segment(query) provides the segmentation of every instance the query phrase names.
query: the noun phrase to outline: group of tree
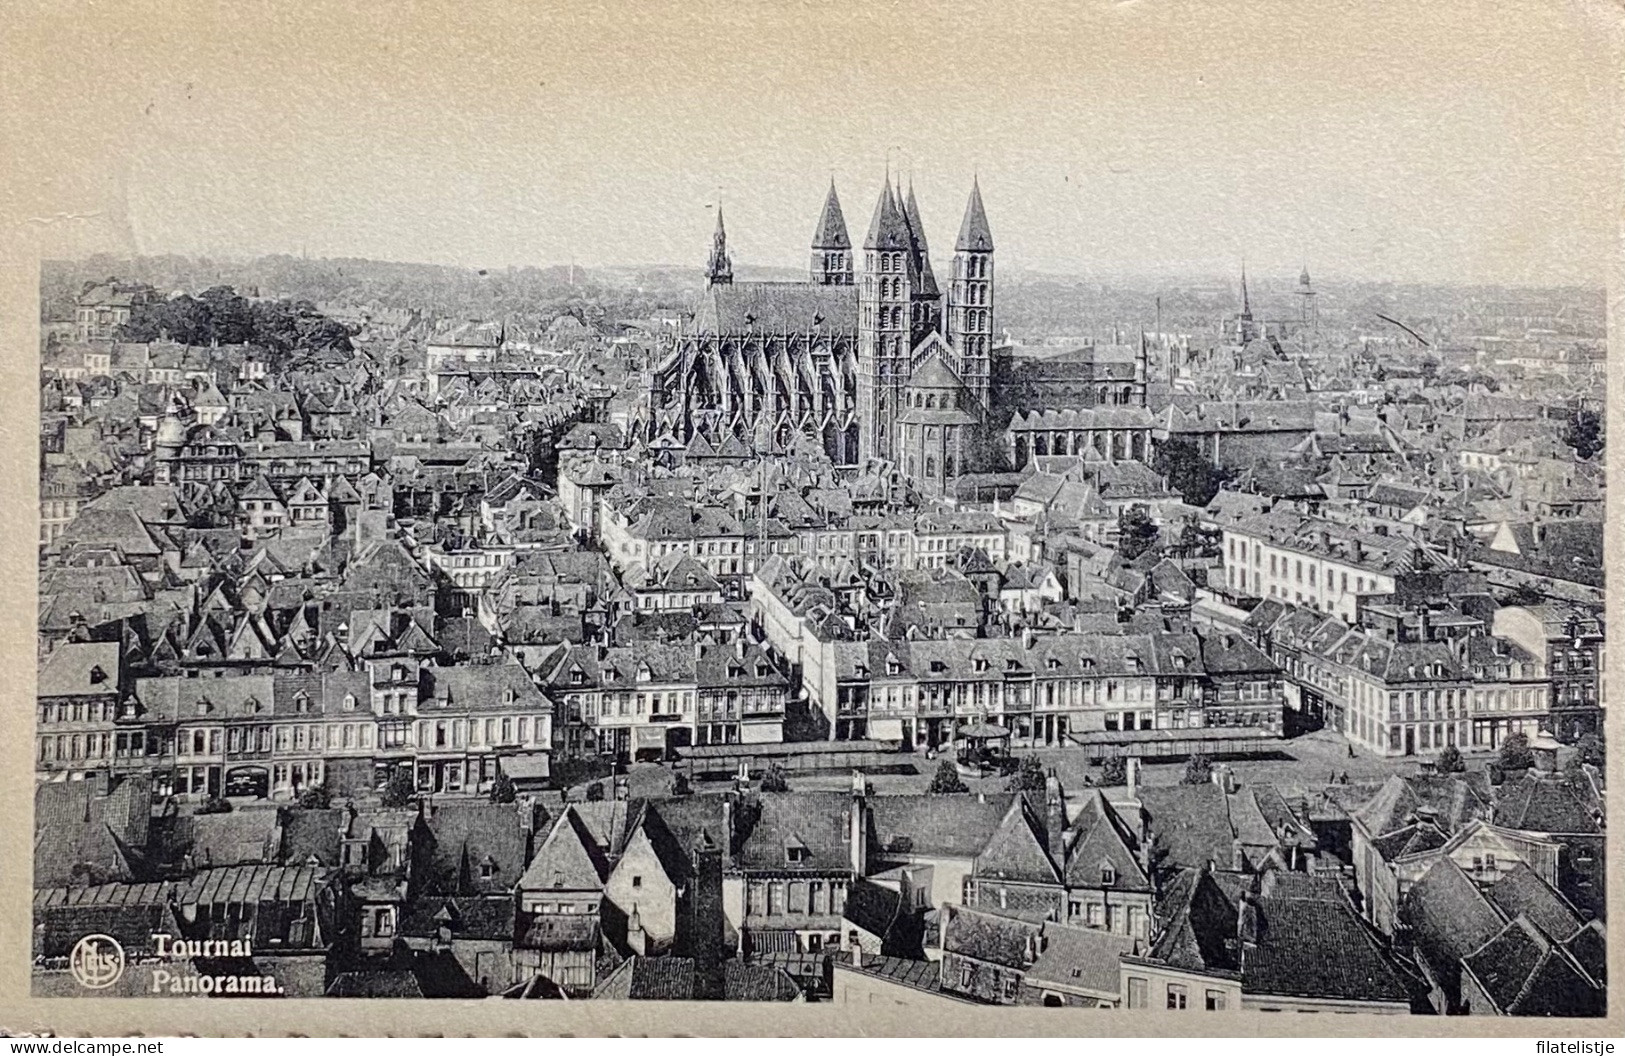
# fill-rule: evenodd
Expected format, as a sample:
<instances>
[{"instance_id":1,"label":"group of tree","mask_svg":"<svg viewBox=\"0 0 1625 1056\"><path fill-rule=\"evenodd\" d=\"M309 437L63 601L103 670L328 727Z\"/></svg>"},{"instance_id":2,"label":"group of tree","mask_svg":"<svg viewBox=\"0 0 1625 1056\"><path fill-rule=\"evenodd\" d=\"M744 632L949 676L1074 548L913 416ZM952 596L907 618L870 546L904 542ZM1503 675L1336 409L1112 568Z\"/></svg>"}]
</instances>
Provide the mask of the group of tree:
<instances>
[{"instance_id":1,"label":"group of tree","mask_svg":"<svg viewBox=\"0 0 1625 1056\"><path fill-rule=\"evenodd\" d=\"M1564 423L1561 433L1562 440L1575 451L1576 457L1582 460L1588 460L1604 451L1605 442L1603 420L1596 411L1582 408L1576 410Z\"/></svg>"},{"instance_id":2,"label":"group of tree","mask_svg":"<svg viewBox=\"0 0 1625 1056\"><path fill-rule=\"evenodd\" d=\"M1206 755L1198 753L1190 756L1187 760L1181 783L1187 785L1202 785L1210 782L1212 773L1212 760Z\"/></svg>"},{"instance_id":3,"label":"group of tree","mask_svg":"<svg viewBox=\"0 0 1625 1056\"><path fill-rule=\"evenodd\" d=\"M1146 508L1136 504L1123 512L1119 519L1118 555L1125 561L1132 561L1138 558L1156 542L1160 530L1152 521Z\"/></svg>"},{"instance_id":4,"label":"group of tree","mask_svg":"<svg viewBox=\"0 0 1625 1056\"><path fill-rule=\"evenodd\" d=\"M250 300L228 286L214 286L195 296L184 294L134 307L129 321L118 329L117 338L131 342L149 342L165 339L193 346L226 345L249 345L266 350L274 356L304 351L351 350L351 329L319 312L310 301Z\"/></svg>"},{"instance_id":5,"label":"group of tree","mask_svg":"<svg viewBox=\"0 0 1625 1056\"><path fill-rule=\"evenodd\" d=\"M1211 501L1223 484L1234 475L1232 471L1218 467L1204 456L1193 442L1172 438L1157 445L1151 467L1153 471L1167 479L1170 487L1179 493L1184 504L1203 508Z\"/></svg>"},{"instance_id":6,"label":"group of tree","mask_svg":"<svg viewBox=\"0 0 1625 1056\"><path fill-rule=\"evenodd\" d=\"M1015 773L1008 779L1006 787L1008 791L1025 792L1043 792L1046 788L1048 774L1041 760L1035 755L1028 755L1022 759Z\"/></svg>"},{"instance_id":7,"label":"group of tree","mask_svg":"<svg viewBox=\"0 0 1625 1056\"><path fill-rule=\"evenodd\" d=\"M776 763L771 763L765 770L760 780L760 791L770 793L781 793L789 791L789 786L782 767Z\"/></svg>"},{"instance_id":8,"label":"group of tree","mask_svg":"<svg viewBox=\"0 0 1625 1056\"><path fill-rule=\"evenodd\" d=\"M933 794L947 794L968 792L968 788L963 781L954 762L947 759L942 759L928 787L928 791Z\"/></svg>"},{"instance_id":9,"label":"group of tree","mask_svg":"<svg viewBox=\"0 0 1625 1056\"><path fill-rule=\"evenodd\" d=\"M1507 736L1500 746L1497 761L1502 771L1522 771L1531 768L1535 762L1527 734L1516 732Z\"/></svg>"}]
</instances>

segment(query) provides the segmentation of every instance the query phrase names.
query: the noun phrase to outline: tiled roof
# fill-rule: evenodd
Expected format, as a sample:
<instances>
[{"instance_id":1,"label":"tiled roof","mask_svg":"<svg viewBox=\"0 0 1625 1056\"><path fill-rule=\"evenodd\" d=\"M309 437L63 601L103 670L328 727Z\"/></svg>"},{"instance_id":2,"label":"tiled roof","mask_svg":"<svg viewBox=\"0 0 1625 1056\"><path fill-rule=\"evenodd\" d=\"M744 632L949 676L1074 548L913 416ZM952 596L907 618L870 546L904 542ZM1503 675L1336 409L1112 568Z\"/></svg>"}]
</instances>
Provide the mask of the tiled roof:
<instances>
[{"instance_id":1,"label":"tiled roof","mask_svg":"<svg viewBox=\"0 0 1625 1056\"><path fill-rule=\"evenodd\" d=\"M1549 885L1520 859L1487 888L1485 894L1508 920L1524 914L1546 934L1558 939L1565 939L1573 935L1583 923L1579 914L1564 897Z\"/></svg>"},{"instance_id":2,"label":"tiled roof","mask_svg":"<svg viewBox=\"0 0 1625 1056\"><path fill-rule=\"evenodd\" d=\"M738 282L714 286L708 290L694 319L693 328L696 333L723 335L765 334L810 334L841 337L857 332L857 294L855 286L825 286L806 283L770 282Z\"/></svg>"},{"instance_id":3,"label":"tiled roof","mask_svg":"<svg viewBox=\"0 0 1625 1056\"><path fill-rule=\"evenodd\" d=\"M948 916L944 931L943 951L1007 967L1024 969L1033 963L1039 951L1043 922L1040 918L1015 915L949 904L942 909Z\"/></svg>"},{"instance_id":4,"label":"tiled roof","mask_svg":"<svg viewBox=\"0 0 1625 1056\"><path fill-rule=\"evenodd\" d=\"M1493 1006L1491 1010L1504 1015L1593 1016L1602 1014L1605 997L1603 990L1592 983L1567 954L1525 916L1520 915L1505 926L1498 935L1461 961Z\"/></svg>"},{"instance_id":5,"label":"tiled roof","mask_svg":"<svg viewBox=\"0 0 1625 1056\"><path fill-rule=\"evenodd\" d=\"M1260 898L1255 945L1243 945L1243 994L1373 1002L1410 1002L1412 987L1406 977L1347 905L1327 900Z\"/></svg>"}]
</instances>

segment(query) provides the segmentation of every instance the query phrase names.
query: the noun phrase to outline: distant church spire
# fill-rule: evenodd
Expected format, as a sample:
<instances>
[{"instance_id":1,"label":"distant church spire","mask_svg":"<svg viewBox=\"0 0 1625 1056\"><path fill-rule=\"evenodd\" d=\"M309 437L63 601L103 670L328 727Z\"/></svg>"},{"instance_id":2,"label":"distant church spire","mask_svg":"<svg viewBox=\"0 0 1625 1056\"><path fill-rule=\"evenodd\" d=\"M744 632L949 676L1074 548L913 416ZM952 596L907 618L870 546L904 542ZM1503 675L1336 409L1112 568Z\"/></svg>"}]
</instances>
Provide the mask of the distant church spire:
<instances>
[{"instance_id":1,"label":"distant church spire","mask_svg":"<svg viewBox=\"0 0 1625 1056\"><path fill-rule=\"evenodd\" d=\"M1241 266L1241 287L1242 301L1241 318L1251 321L1252 315L1251 315L1244 259Z\"/></svg>"},{"instance_id":2,"label":"distant church spire","mask_svg":"<svg viewBox=\"0 0 1625 1056\"><path fill-rule=\"evenodd\" d=\"M723 210L719 199L717 211L717 220L713 240L713 245L707 265L707 286L731 284L733 279L731 260L727 250Z\"/></svg>"}]
</instances>

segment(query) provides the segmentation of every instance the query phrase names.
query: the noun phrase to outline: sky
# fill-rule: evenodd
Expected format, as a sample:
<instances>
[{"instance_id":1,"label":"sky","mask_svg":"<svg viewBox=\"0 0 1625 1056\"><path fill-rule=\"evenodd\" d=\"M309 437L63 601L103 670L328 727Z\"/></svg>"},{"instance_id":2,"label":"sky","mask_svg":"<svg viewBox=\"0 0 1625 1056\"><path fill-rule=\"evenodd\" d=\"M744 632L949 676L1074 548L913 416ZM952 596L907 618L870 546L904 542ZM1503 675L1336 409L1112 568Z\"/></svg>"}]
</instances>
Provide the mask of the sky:
<instances>
[{"instance_id":1,"label":"sky","mask_svg":"<svg viewBox=\"0 0 1625 1056\"><path fill-rule=\"evenodd\" d=\"M737 263L802 267L825 189L834 177L854 240L862 238L887 168L915 184L935 257L947 259L973 177L979 178L1003 268L1092 276L1252 272L1291 278L1306 263L1318 277L1529 284L1600 283L1618 236L1617 20L1599 1L1427 3L1130 0L1060 4L646 1L595 5L459 3L356 10L312 1L293 10L135 0L115 6L58 2L14 11L0 85L37 105L0 114L1 151L23 167L0 191L5 211L49 255L168 252L237 257L283 252L502 267L512 265L702 264L720 199Z\"/></svg>"}]
</instances>

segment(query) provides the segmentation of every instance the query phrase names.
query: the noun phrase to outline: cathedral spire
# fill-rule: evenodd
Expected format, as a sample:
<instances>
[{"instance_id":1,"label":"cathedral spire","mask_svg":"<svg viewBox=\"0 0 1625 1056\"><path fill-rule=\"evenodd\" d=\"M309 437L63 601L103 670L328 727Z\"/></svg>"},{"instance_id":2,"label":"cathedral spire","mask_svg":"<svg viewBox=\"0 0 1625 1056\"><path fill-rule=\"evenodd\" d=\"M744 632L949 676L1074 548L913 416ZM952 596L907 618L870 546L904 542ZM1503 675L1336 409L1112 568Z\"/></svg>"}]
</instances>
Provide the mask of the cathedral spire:
<instances>
[{"instance_id":1,"label":"cathedral spire","mask_svg":"<svg viewBox=\"0 0 1625 1056\"><path fill-rule=\"evenodd\" d=\"M979 189L979 180L973 179L973 186L964 216L955 248L957 252L985 252L994 250L993 240Z\"/></svg>"},{"instance_id":2,"label":"cathedral spire","mask_svg":"<svg viewBox=\"0 0 1625 1056\"><path fill-rule=\"evenodd\" d=\"M1251 321L1252 315L1251 315L1245 267L1245 262L1243 259L1241 267L1241 291L1242 299L1241 318Z\"/></svg>"},{"instance_id":3,"label":"cathedral spire","mask_svg":"<svg viewBox=\"0 0 1625 1056\"><path fill-rule=\"evenodd\" d=\"M876 205L864 246L868 250L906 250L912 248L907 225L888 176Z\"/></svg>"},{"instance_id":4,"label":"cathedral spire","mask_svg":"<svg viewBox=\"0 0 1625 1056\"><path fill-rule=\"evenodd\" d=\"M910 179L903 208L904 219L909 231L911 242L911 264L919 285L919 293L936 298L939 294L939 289L931 266L928 247L913 186Z\"/></svg>"},{"instance_id":5,"label":"cathedral spire","mask_svg":"<svg viewBox=\"0 0 1625 1056\"><path fill-rule=\"evenodd\" d=\"M822 285L852 285L854 280L850 239L832 176L824 205L812 240L810 274L812 282Z\"/></svg>"},{"instance_id":6,"label":"cathedral spire","mask_svg":"<svg viewBox=\"0 0 1625 1056\"><path fill-rule=\"evenodd\" d=\"M846 250L851 248L848 232L834 182L832 177L811 247L816 250Z\"/></svg>"},{"instance_id":7,"label":"cathedral spire","mask_svg":"<svg viewBox=\"0 0 1625 1056\"><path fill-rule=\"evenodd\" d=\"M730 256L727 250L724 219L722 206L719 199L717 210L717 219L713 239L713 245L707 265L706 277L708 286L731 284L733 276Z\"/></svg>"}]
</instances>

